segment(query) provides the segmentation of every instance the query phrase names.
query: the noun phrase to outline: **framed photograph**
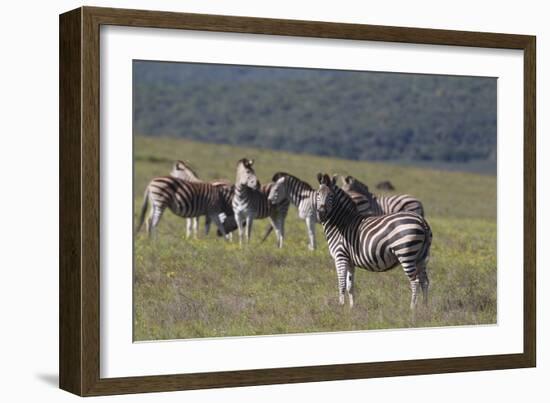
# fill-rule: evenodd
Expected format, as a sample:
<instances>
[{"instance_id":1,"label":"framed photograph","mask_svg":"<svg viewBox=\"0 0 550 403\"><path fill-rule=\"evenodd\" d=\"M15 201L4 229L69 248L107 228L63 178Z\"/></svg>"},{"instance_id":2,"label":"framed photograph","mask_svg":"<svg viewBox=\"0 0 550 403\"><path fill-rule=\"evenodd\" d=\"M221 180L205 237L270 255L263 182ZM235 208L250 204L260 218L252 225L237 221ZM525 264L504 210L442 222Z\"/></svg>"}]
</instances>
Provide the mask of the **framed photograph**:
<instances>
[{"instance_id":1,"label":"framed photograph","mask_svg":"<svg viewBox=\"0 0 550 403\"><path fill-rule=\"evenodd\" d=\"M84 7L60 15L60 388L84 396L534 367L536 362L535 227L535 36Z\"/></svg>"}]
</instances>

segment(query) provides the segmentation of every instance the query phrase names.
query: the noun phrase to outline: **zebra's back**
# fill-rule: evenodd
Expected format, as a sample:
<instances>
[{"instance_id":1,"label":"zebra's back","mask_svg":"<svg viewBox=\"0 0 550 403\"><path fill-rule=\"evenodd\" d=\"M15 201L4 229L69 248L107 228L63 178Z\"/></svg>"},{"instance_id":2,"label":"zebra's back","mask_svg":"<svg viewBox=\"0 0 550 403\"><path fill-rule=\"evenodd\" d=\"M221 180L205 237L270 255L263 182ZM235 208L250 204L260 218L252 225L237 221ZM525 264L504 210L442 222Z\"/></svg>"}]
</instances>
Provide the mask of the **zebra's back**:
<instances>
[{"instance_id":1,"label":"zebra's back","mask_svg":"<svg viewBox=\"0 0 550 403\"><path fill-rule=\"evenodd\" d=\"M388 214L400 212L413 212L422 216L424 216L424 209L422 203L416 198L407 194L401 194L399 195L373 195L373 212L377 215Z\"/></svg>"},{"instance_id":2,"label":"zebra's back","mask_svg":"<svg viewBox=\"0 0 550 403\"><path fill-rule=\"evenodd\" d=\"M163 208L168 208L175 214L184 217L196 217L207 214L221 212L222 206L219 189L211 184L203 182L191 182L168 176L155 178L148 184L148 189L153 205Z\"/></svg>"}]
</instances>

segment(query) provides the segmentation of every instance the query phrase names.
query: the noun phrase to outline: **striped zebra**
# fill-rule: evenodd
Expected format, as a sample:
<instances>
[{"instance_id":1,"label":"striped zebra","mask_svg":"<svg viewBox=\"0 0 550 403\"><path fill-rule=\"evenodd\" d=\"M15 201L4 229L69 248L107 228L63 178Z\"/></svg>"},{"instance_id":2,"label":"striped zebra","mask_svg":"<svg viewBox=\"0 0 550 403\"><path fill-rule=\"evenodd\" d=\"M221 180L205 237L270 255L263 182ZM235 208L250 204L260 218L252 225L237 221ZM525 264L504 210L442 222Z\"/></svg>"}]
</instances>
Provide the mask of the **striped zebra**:
<instances>
[{"instance_id":1,"label":"striped zebra","mask_svg":"<svg viewBox=\"0 0 550 403\"><path fill-rule=\"evenodd\" d=\"M318 174L319 188L316 192L314 206L318 221L323 225L331 256L334 260L337 272L340 304L344 305L346 290L348 295L350 308L354 302L353 280L356 266L374 272L382 272L393 268L400 264L409 278L412 293L411 300L411 310L415 308L419 292L422 288L424 303L427 303L429 282L426 265L428 261L432 237L431 229L423 217L413 212L401 212L378 216L365 217L360 215L350 197L336 185L335 181L325 174Z\"/></svg>"},{"instance_id":2,"label":"striped zebra","mask_svg":"<svg viewBox=\"0 0 550 403\"><path fill-rule=\"evenodd\" d=\"M232 202L233 211L239 235L239 244L242 245L243 239L243 230L246 243L250 241L253 219L269 218L271 226L275 229L278 247L282 249L284 237L284 225L289 206L288 201L275 205L268 201L268 196L273 184L271 183L261 186L253 168L254 160L242 159L238 161L235 188L235 193ZM231 229L224 225L229 232Z\"/></svg>"},{"instance_id":3,"label":"striped zebra","mask_svg":"<svg viewBox=\"0 0 550 403\"><path fill-rule=\"evenodd\" d=\"M174 163L170 176L192 182L203 182L188 162L179 160ZM198 235L199 217L186 218L187 224L186 235L188 239L192 234L195 239ZM207 182L215 186L219 186L226 187L225 192L230 191L229 195L232 196L232 188L233 184L226 180L222 179ZM211 223L210 217L207 215L205 218L205 235L208 235ZM223 213L219 218L222 222L227 218ZM228 204L232 204L230 200Z\"/></svg>"},{"instance_id":4,"label":"striped zebra","mask_svg":"<svg viewBox=\"0 0 550 403\"><path fill-rule=\"evenodd\" d=\"M180 160L175 162L171 172L170 171L170 176L184 180L192 182L202 182L198 176L188 163ZM191 218L186 218L186 236L188 239L192 235L196 238L198 234L199 217L195 217Z\"/></svg>"},{"instance_id":5,"label":"striped zebra","mask_svg":"<svg viewBox=\"0 0 550 403\"><path fill-rule=\"evenodd\" d=\"M290 202L286 200L276 205L274 203L270 203L267 198L274 183L271 182L260 186L259 192L262 192L262 197L259 199L261 204L258 215L255 219L260 219L269 218L270 222L264 235L261 242L264 242L275 227L284 226L284 221L287 215ZM231 236L233 231L238 229L237 223L234 215L226 217L228 218L222 222L227 236ZM275 226L273 223L283 220L280 225ZM222 237L222 232L218 230L217 235ZM246 228L246 220L243 224L243 228ZM277 243L279 246L279 239L277 239ZM268 203L263 203L267 200Z\"/></svg>"},{"instance_id":6,"label":"striped zebra","mask_svg":"<svg viewBox=\"0 0 550 403\"><path fill-rule=\"evenodd\" d=\"M137 231L139 232L145 221L148 235L152 236L166 208L170 209L176 215L187 218L198 217L202 215L207 215L217 226L220 231L225 235L219 216L222 213L230 214L231 210L231 206L227 202L226 190L222 187L202 182L191 182L169 176L152 178L145 191L140 217L139 225ZM145 219L149 204L152 204L147 219Z\"/></svg>"},{"instance_id":7,"label":"striped zebra","mask_svg":"<svg viewBox=\"0 0 550 403\"><path fill-rule=\"evenodd\" d=\"M283 172L276 172L272 179L273 183L267 199L273 204L278 204L288 200L297 207L299 219L305 220L309 241L308 247L310 251L316 249L316 236L315 232L316 218L315 212L313 208L313 202L315 191L308 183L290 174ZM270 234L267 232L265 238Z\"/></svg>"},{"instance_id":8,"label":"striped zebra","mask_svg":"<svg viewBox=\"0 0 550 403\"><path fill-rule=\"evenodd\" d=\"M379 195L371 193L368 186L351 176L346 176L343 180L342 190L348 193L351 192L356 192L365 195L369 200L373 215L380 215L399 212L414 212L424 217L424 209L422 203L417 199L412 196L406 194L400 195Z\"/></svg>"}]
</instances>

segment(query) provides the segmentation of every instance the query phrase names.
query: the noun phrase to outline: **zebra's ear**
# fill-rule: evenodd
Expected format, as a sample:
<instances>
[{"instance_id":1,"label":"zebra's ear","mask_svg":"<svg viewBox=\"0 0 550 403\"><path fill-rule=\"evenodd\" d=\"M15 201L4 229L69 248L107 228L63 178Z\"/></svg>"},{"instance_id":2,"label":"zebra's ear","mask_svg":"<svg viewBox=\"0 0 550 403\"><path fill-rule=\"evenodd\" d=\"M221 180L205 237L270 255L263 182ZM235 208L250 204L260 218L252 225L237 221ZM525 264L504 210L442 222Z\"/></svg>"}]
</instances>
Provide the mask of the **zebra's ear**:
<instances>
[{"instance_id":1,"label":"zebra's ear","mask_svg":"<svg viewBox=\"0 0 550 403\"><path fill-rule=\"evenodd\" d=\"M323 182L323 175L322 173L318 173L317 176L317 177L319 184L322 184Z\"/></svg>"},{"instance_id":2,"label":"zebra's ear","mask_svg":"<svg viewBox=\"0 0 550 403\"><path fill-rule=\"evenodd\" d=\"M248 162L248 163L251 168L254 163L254 160L252 159L251 158Z\"/></svg>"},{"instance_id":3,"label":"zebra's ear","mask_svg":"<svg viewBox=\"0 0 550 403\"><path fill-rule=\"evenodd\" d=\"M344 182L347 184L351 184L353 180L353 177L348 175L348 177L347 175L344 179Z\"/></svg>"},{"instance_id":4,"label":"zebra's ear","mask_svg":"<svg viewBox=\"0 0 550 403\"><path fill-rule=\"evenodd\" d=\"M183 162L179 160L174 164L174 169L177 170L181 170L185 169L183 167Z\"/></svg>"},{"instance_id":5,"label":"zebra's ear","mask_svg":"<svg viewBox=\"0 0 550 403\"><path fill-rule=\"evenodd\" d=\"M337 174L333 174L331 181L331 185L334 186L338 185L337 184L337 180L339 175Z\"/></svg>"}]
</instances>

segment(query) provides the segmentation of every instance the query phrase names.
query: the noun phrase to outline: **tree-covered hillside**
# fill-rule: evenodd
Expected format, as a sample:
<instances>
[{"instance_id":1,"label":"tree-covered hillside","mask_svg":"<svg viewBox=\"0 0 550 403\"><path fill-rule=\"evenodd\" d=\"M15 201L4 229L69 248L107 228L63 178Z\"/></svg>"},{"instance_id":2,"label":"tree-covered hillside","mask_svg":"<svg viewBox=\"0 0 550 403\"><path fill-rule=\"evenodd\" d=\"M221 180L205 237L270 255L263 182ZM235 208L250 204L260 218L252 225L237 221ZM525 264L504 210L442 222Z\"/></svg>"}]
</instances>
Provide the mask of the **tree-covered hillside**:
<instances>
[{"instance_id":1,"label":"tree-covered hillside","mask_svg":"<svg viewBox=\"0 0 550 403\"><path fill-rule=\"evenodd\" d=\"M451 163L485 160L496 161L496 78L486 78L302 69L249 67L218 65L135 61L133 73L134 91L134 132L151 136L173 136L209 142L251 146L360 160L391 160Z\"/></svg>"}]
</instances>

